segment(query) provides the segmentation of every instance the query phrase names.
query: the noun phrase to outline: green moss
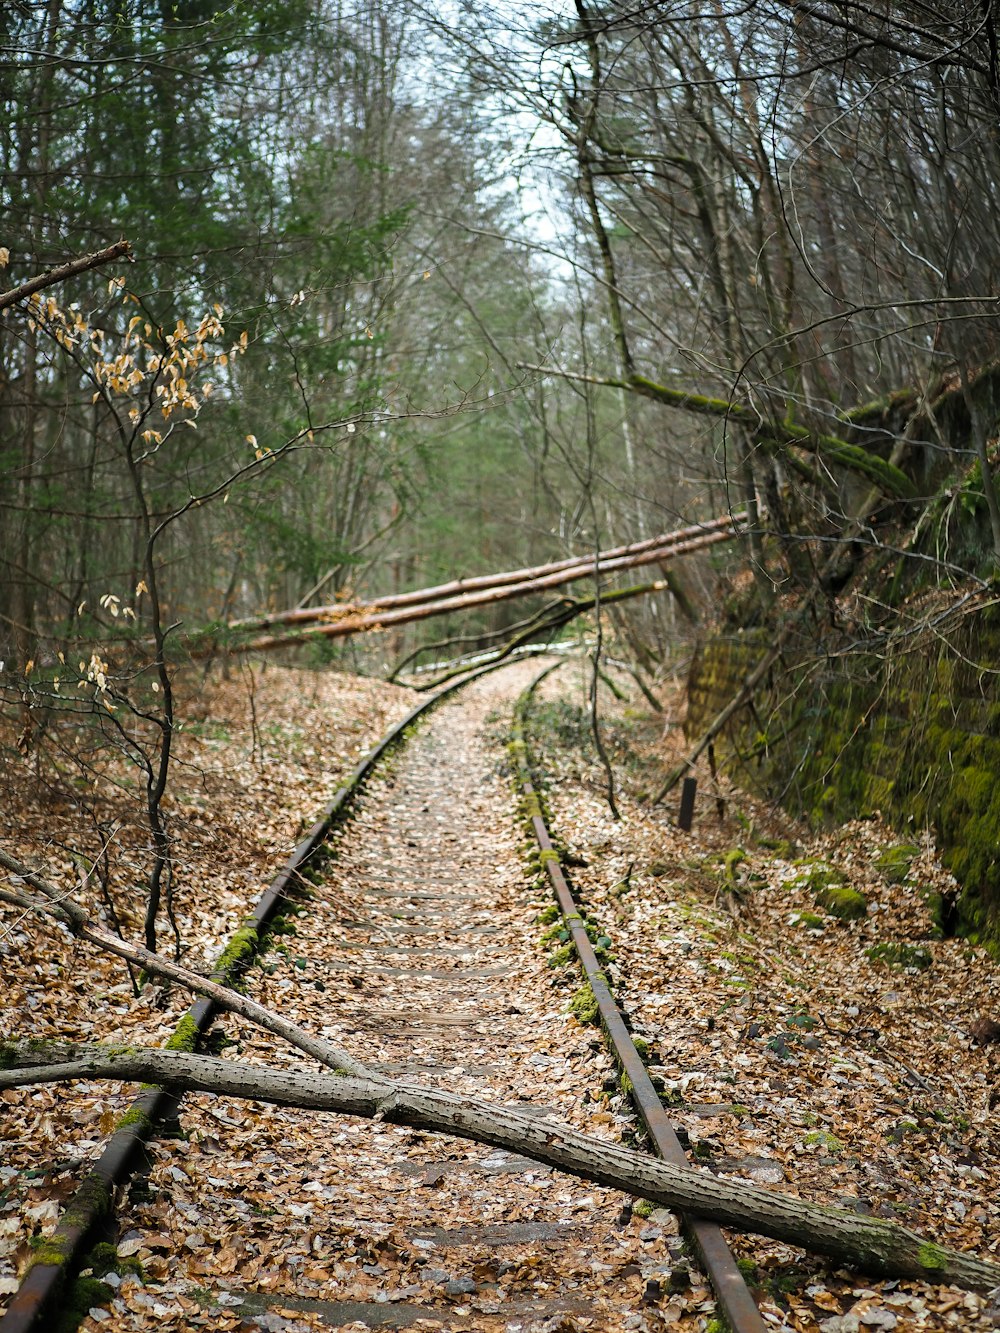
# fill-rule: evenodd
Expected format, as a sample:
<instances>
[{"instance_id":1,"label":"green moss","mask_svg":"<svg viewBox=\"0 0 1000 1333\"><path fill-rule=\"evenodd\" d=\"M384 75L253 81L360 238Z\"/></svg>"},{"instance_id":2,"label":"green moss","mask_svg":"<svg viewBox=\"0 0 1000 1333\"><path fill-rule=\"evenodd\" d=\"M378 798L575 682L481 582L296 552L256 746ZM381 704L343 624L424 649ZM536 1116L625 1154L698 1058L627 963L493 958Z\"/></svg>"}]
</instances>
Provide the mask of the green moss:
<instances>
[{"instance_id":1,"label":"green moss","mask_svg":"<svg viewBox=\"0 0 1000 1333\"><path fill-rule=\"evenodd\" d=\"M91 1276L80 1276L70 1286L52 1328L52 1333L70 1333L79 1327L91 1308L107 1307L114 1298L114 1291L110 1286Z\"/></svg>"},{"instance_id":2,"label":"green moss","mask_svg":"<svg viewBox=\"0 0 1000 1333\"><path fill-rule=\"evenodd\" d=\"M542 809L536 793L522 795L520 799L520 810L523 817L527 822L535 818L542 819Z\"/></svg>"},{"instance_id":3,"label":"green moss","mask_svg":"<svg viewBox=\"0 0 1000 1333\"><path fill-rule=\"evenodd\" d=\"M843 1150L844 1144L833 1134L824 1130L814 1130L807 1134L803 1141L806 1146L818 1146L830 1153L837 1153Z\"/></svg>"},{"instance_id":4,"label":"green moss","mask_svg":"<svg viewBox=\"0 0 1000 1333\"><path fill-rule=\"evenodd\" d=\"M132 1274L143 1277L143 1265L134 1257L123 1258L118 1255L116 1246L109 1242L100 1242L92 1248L83 1267L92 1269L93 1273L100 1277L112 1272L121 1276Z\"/></svg>"},{"instance_id":5,"label":"green moss","mask_svg":"<svg viewBox=\"0 0 1000 1333\"><path fill-rule=\"evenodd\" d=\"M867 899L855 889L845 886L829 886L816 895L816 902L832 916L840 920L848 921L861 919L868 913Z\"/></svg>"},{"instance_id":6,"label":"green moss","mask_svg":"<svg viewBox=\"0 0 1000 1333\"><path fill-rule=\"evenodd\" d=\"M561 919L561 911L555 903L550 903L540 912L536 918L536 923L540 925L547 925Z\"/></svg>"},{"instance_id":7,"label":"green moss","mask_svg":"<svg viewBox=\"0 0 1000 1333\"><path fill-rule=\"evenodd\" d=\"M190 1053L195 1053L200 1035L197 1025L189 1014L185 1014L179 1021L172 1035L165 1044L165 1049Z\"/></svg>"},{"instance_id":8,"label":"green moss","mask_svg":"<svg viewBox=\"0 0 1000 1333\"><path fill-rule=\"evenodd\" d=\"M902 883L909 873L912 862L919 855L920 849L917 845L910 843L901 843L889 847L883 850L876 860L875 865L888 883Z\"/></svg>"},{"instance_id":9,"label":"green moss","mask_svg":"<svg viewBox=\"0 0 1000 1333\"><path fill-rule=\"evenodd\" d=\"M597 1025L600 1020L600 1011L596 997L589 983L585 983L574 994L569 1005L570 1011L582 1025Z\"/></svg>"},{"instance_id":10,"label":"green moss","mask_svg":"<svg viewBox=\"0 0 1000 1333\"><path fill-rule=\"evenodd\" d=\"M141 1138L145 1139L151 1134L153 1125L149 1116L139 1106L133 1106L119 1117L115 1124L115 1130L134 1129Z\"/></svg>"},{"instance_id":11,"label":"green moss","mask_svg":"<svg viewBox=\"0 0 1000 1333\"><path fill-rule=\"evenodd\" d=\"M538 854L538 858L541 865L543 867L551 863L559 864L561 859L558 851L551 849L542 849Z\"/></svg>"},{"instance_id":12,"label":"green moss","mask_svg":"<svg viewBox=\"0 0 1000 1333\"><path fill-rule=\"evenodd\" d=\"M869 947L865 952L869 961L912 970L923 971L932 965L933 959L929 950L922 946L891 942L885 942Z\"/></svg>"},{"instance_id":13,"label":"green moss","mask_svg":"<svg viewBox=\"0 0 1000 1333\"><path fill-rule=\"evenodd\" d=\"M631 1210L634 1215L643 1218L648 1218L658 1206L655 1202L644 1198L640 1198L633 1201Z\"/></svg>"},{"instance_id":14,"label":"green moss","mask_svg":"<svg viewBox=\"0 0 1000 1333\"><path fill-rule=\"evenodd\" d=\"M37 1236L30 1238L29 1245L32 1251L30 1266L41 1265L48 1265L60 1267L66 1263L72 1253L72 1247L66 1237L57 1232L47 1237Z\"/></svg>"},{"instance_id":15,"label":"green moss","mask_svg":"<svg viewBox=\"0 0 1000 1333\"><path fill-rule=\"evenodd\" d=\"M109 1215L111 1211L112 1201L111 1193L105 1180L92 1171L81 1183L64 1213L59 1226L86 1228Z\"/></svg>"},{"instance_id":16,"label":"green moss","mask_svg":"<svg viewBox=\"0 0 1000 1333\"><path fill-rule=\"evenodd\" d=\"M620 1076L619 1081L619 1086L623 1095L630 1098L634 1091L634 1086L628 1074L623 1071Z\"/></svg>"},{"instance_id":17,"label":"green moss","mask_svg":"<svg viewBox=\"0 0 1000 1333\"><path fill-rule=\"evenodd\" d=\"M565 966L575 958L575 949L572 943L567 943L551 954L548 959L548 966L553 969L557 969Z\"/></svg>"},{"instance_id":18,"label":"green moss","mask_svg":"<svg viewBox=\"0 0 1000 1333\"><path fill-rule=\"evenodd\" d=\"M801 873L792 878L790 883L796 887L800 887L816 895L832 887L846 886L849 880L842 871L826 862L801 861L794 864L804 867Z\"/></svg>"},{"instance_id":19,"label":"green moss","mask_svg":"<svg viewBox=\"0 0 1000 1333\"><path fill-rule=\"evenodd\" d=\"M642 1037L634 1034L631 1039L638 1054L645 1064L649 1059L650 1050L648 1042Z\"/></svg>"},{"instance_id":20,"label":"green moss","mask_svg":"<svg viewBox=\"0 0 1000 1333\"><path fill-rule=\"evenodd\" d=\"M256 927L249 919L234 934L216 962L212 972L213 977L223 976L227 978L246 964L254 955L258 947L258 932Z\"/></svg>"},{"instance_id":21,"label":"green moss","mask_svg":"<svg viewBox=\"0 0 1000 1333\"><path fill-rule=\"evenodd\" d=\"M736 872L738 868L746 859L746 851L740 847L734 847L725 853L723 860L723 871L725 879L730 883L734 883L736 879Z\"/></svg>"},{"instance_id":22,"label":"green moss","mask_svg":"<svg viewBox=\"0 0 1000 1333\"><path fill-rule=\"evenodd\" d=\"M917 1258L918 1262L925 1271L932 1275L947 1268L948 1261L946 1252L940 1247L930 1242L924 1242L918 1247Z\"/></svg>"},{"instance_id":23,"label":"green moss","mask_svg":"<svg viewBox=\"0 0 1000 1333\"><path fill-rule=\"evenodd\" d=\"M822 917L814 913L804 911L794 915L793 924L809 930L820 931L826 928L826 920Z\"/></svg>"},{"instance_id":24,"label":"green moss","mask_svg":"<svg viewBox=\"0 0 1000 1333\"><path fill-rule=\"evenodd\" d=\"M794 843L786 839L776 839L760 837L757 841L759 847L772 851L776 859L791 860L796 854L796 848Z\"/></svg>"}]
</instances>

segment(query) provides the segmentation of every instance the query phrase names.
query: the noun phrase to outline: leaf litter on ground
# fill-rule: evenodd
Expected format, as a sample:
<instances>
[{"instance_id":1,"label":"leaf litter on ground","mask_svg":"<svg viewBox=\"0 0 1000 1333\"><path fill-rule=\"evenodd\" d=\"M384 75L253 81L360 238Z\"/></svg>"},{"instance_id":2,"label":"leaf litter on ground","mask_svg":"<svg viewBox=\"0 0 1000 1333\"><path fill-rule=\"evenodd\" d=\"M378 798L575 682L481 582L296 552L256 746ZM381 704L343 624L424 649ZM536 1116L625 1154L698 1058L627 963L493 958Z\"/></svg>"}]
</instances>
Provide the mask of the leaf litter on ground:
<instances>
[{"instance_id":1,"label":"leaf litter on ground","mask_svg":"<svg viewBox=\"0 0 1000 1333\"><path fill-rule=\"evenodd\" d=\"M600 713L615 759L623 819L616 823L604 798L605 777L591 748L566 742L567 716L588 720L588 671L549 677L540 690L536 741L553 776L548 794L556 828L574 852L570 874L597 928L610 936L616 992L651 1051L651 1063L696 1160L718 1173L771 1184L809 1199L890 1218L950 1245L995 1257L1000 1247L1000 1133L996 1117L1000 1048L991 1042L991 1023L1000 1017L1000 969L994 959L962 938L941 938L931 907L957 892L927 833L899 835L876 816L817 834L700 763L693 832L679 831L674 807L653 807L637 797L684 754L684 738L630 700L601 688ZM999 1302L913 1281L880 1283L829 1270L801 1251L754 1237L732 1238L762 1297L762 1309L802 1330L988 1328L1000 1326ZM865 898L867 913L855 920L838 919L817 901L818 868ZM667 717L683 716L682 690L665 697Z\"/></svg>"},{"instance_id":2,"label":"leaf litter on ground","mask_svg":"<svg viewBox=\"0 0 1000 1333\"><path fill-rule=\"evenodd\" d=\"M973 1022L1000 1013L996 966L961 941L933 939L925 895L952 889L926 838L903 879L891 884L875 863L900 838L871 820L817 838L720 778L721 820L705 773L694 834L679 834L667 812L638 804L625 782L623 823L609 819L598 774L577 737L541 728L556 827L586 863L571 870L591 912L612 939L616 983L698 1161L713 1169L899 1219L953 1245L985 1251L996 1241L997 1145L992 1113L997 1048L970 1038ZM548 1314L511 1323L502 1308L510 1294L613 1284L619 1315L576 1313L564 1327L705 1328L712 1301L695 1269L682 1287L682 1246L669 1213L631 1214L613 1192L529 1170L507 1171L496 1154L458 1143L442 1162L442 1142L398 1127L359 1125L300 1113L196 1097L185 1100L186 1138L156 1144L149 1201L139 1205L122 1249L142 1261L143 1281L123 1272L113 1295L125 1327L321 1327L321 1313L279 1304L290 1293L445 1309L469 1328L544 1327ZM255 683L253 717L239 682L210 680L202 692L203 722L184 736L170 813L178 833L177 910L188 961L210 961L361 751L411 705L409 691L349 677L269 668ZM633 1134L636 1126L599 1043L565 1011L574 969L548 970L533 917L545 902L524 897L509 791L478 779L482 816L496 835L487 859L517 901L510 923L520 932L518 972L532 984L508 1000L535 1024L516 1071L496 1087L513 1101L538 1099L590 1133ZM119 966L4 910L0 934L21 1034L158 1042L168 1036L188 997L151 988L135 1001ZM67 1195L131 1094L100 1085L0 1094L11 1131L0 1223L0 1294L29 1254L29 1239L54 1225L52 1199ZM860 1282L788 1247L754 1238L733 1238L775 1328L993 1328L985 1300L923 1284ZM373 983L363 967L318 979L293 938L251 977L255 996L347 1043L359 1009L418 1003L412 977ZM6 814L3 835L14 852L75 883L78 864L61 849L80 845L79 803L53 784L43 800L27 779ZM462 1250L461 1272L432 1237L455 1228L551 1218L600 1224L568 1263L552 1242L513 1248L504 1273L489 1242ZM123 895L142 860L142 837L109 762L99 817L120 822L113 850L113 890L132 933L142 904ZM602 704L637 787L648 764L666 767L682 749L677 731L665 742L637 707L608 697ZM865 919L845 924L818 911L798 861L833 865L869 899ZM456 1092L481 1093L480 1067L497 1057L485 1038L449 1067L411 1041L405 1059ZM253 1325L238 1308L205 1301L208 1285L272 1292L274 1301ZM227 1019L241 1059L296 1063L261 1034ZM579 713L582 685L559 672L542 696ZM511 700L510 685L492 690L494 771ZM931 966L897 965L871 952L881 943L926 950ZM352 899L350 858L338 858L331 881L337 913ZM424 1238L399 1223L418 1197L418 1215L435 1219ZM355 1179L360 1146L377 1157L364 1183ZM463 742L471 752L484 742L470 721Z\"/></svg>"}]
</instances>

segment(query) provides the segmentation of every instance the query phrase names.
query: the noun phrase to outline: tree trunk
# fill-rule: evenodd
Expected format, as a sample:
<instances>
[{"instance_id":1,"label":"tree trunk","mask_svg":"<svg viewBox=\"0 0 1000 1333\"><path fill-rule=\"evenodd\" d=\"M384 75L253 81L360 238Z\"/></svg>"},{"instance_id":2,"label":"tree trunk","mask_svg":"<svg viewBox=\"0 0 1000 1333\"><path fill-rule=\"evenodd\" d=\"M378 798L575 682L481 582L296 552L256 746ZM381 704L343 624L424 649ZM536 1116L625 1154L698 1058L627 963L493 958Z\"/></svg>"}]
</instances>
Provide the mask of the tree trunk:
<instances>
[{"instance_id":1,"label":"tree trunk","mask_svg":"<svg viewBox=\"0 0 1000 1333\"><path fill-rule=\"evenodd\" d=\"M348 609L336 611L339 618L308 626L298 633L261 637L230 645L230 653L261 651L295 645L315 637L343 637L371 630L385 629L391 626L543 592L567 583L594 577L595 566L592 562L532 580L381 612L376 609L364 614L355 614ZM601 563L600 570L605 573L667 561L721 542L728 542L738 535L733 528L724 528L680 543Z\"/></svg>"},{"instance_id":2,"label":"tree trunk","mask_svg":"<svg viewBox=\"0 0 1000 1333\"><path fill-rule=\"evenodd\" d=\"M912 1232L885 1221L811 1203L697 1169L681 1167L588 1135L561 1123L430 1088L386 1080L242 1066L233 1062L167 1050L28 1041L0 1044L0 1088L79 1078L154 1082L175 1091L200 1091L306 1109L334 1112L407 1125L521 1153L563 1171L741 1231L751 1231L825 1255L839 1263L873 1274L915 1278L987 1291L1000 1285L1000 1265L939 1246Z\"/></svg>"},{"instance_id":3,"label":"tree trunk","mask_svg":"<svg viewBox=\"0 0 1000 1333\"><path fill-rule=\"evenodd\" d=\"M409 606L422 605L454 596L537 580L556 573L580 570L578 577L589 577L593 572L595 556L588 555L569 558L537 566L455 580L449 582L404 593L394 593L381 598L308 607L232 622L228 625L229 630L262 629L279 624L305 624L331 617L352 614L368 614ZM599 552L596 558L603 568L611 562L655 551L735 527L744 520L742 512L734 512L651 538Z\"/></svg>"}]
</instances>

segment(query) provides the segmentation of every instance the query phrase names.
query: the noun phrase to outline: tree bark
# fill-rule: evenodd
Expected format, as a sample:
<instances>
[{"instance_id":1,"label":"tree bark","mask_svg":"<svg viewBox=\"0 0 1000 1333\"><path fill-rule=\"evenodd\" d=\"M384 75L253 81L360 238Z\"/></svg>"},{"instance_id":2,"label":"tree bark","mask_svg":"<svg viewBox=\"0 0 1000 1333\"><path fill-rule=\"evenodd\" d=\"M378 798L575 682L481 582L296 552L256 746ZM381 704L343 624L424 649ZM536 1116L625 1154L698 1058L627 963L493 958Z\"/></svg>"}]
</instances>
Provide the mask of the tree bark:
<instances>
[{"instance_id":1,"label":"tree bark","mask_svg":"<svg viewBox=\"0 0 1000 1333\"><path fill-rule=\"evenodd\" d=\"M351 614L363 615L410 606L423 605L446 598L533 581L561 572L582 571L578 577L587 577L593 572L594 557L590 555L569 558L537 566L455 580L425 588L379 598L309 607L231 622L229 630L264 629L277 624L305 624L331 617L341 617ZM603 568L610 562L678 545L714 533L730 529L743 522L744 514L737 512L728 514L651 538L602 551L596 558Z\"/></svg>"},{"instance_id":2,"label":"tree bark","mask_svg":"<svg viewBox=\"0 0 1000 1333\"><path fill-rule=\"evenodd\" d=\"M260 637L229 646L229 653L264 651L297 644L315 637L342 637L414 621L546 591L566 583L593 577L595 568L592 561L585 566L581 565L540 578L398 609L358 614L336 610L339 618L306 627L300 633ZM724 528L690 540L601 563L601 572L606 573L669 560L734 538L737 534L733 528Z\"/></svg>"},{"instance_id":3,"label":"tree bark","mask_svg":"<svg viewBox=\"0 0 1000 1333\"><path fill-rule=\"evenodd\" d=\"M0 1043L0 1089L76 1078L155 1082L176 1091L200 1091L311 1110L335 1112L416 1127L518 1152L573 1175L652 1200L663 1206L802 1247L867 1273L954 1284L974 1290L990 1290L1000 1285L1000 1265L940 1246L887 1221L815 1204L738 1181L715 1177L709 1171L681 1167L582 1133L562 1123L414 1084L301 1071L278 1071L174 1051L52 1042Z\"/></svg>"}]
</instances>

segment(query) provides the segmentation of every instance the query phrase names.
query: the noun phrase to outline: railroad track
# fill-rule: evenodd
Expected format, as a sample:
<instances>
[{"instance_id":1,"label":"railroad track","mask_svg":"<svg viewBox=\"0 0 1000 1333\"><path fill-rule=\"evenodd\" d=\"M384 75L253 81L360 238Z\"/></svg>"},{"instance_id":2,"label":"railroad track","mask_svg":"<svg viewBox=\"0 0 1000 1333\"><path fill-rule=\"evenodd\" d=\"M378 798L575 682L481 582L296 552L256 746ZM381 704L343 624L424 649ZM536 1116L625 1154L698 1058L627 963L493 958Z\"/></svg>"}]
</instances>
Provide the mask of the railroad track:
<instances>
[{"instance_id":1,"label":"railroad track","mask_svg":"<svg viewBox=\"0 0 1000 1333\"><path fill-rule=\"evenodd\" d=\"M346 1326L475 1328L627 1328L696 1327L713 1300L674 1230L632 1215L630 1199L559 1175L526 1158L386 1125L359 1124L189 1095L182 1106L185 1137L150 1144L148 1173L117 1210L113 1237L126 1263L112 1279L111 1317L117 1327L309 1328ZM252 996L350 1049L372 1069L556 1117L616 1139L631 1128L628 1116L610 1113L595 1092L608 1077L609 1060L591 1032L567 1016L537 947L538 890L525 876L496 736L485 738L486 717L506 714L535 666L523 664L472 684L423 723L417 735L371 774L348 823L330 831L342 792L296 853L270 897L287 895L287 880L323 846L323 868L308 910L244 980ZM692 1231L721 1308L736 1333L764 1327L717 1228L699 1222ZM663 1114L621 1020L603 1015L656 1142ZM244 1060L273 1065L287 1059L263 1033L227 1015L224 1029ZM51 1327L51 1307L21 1295L0 1325L4 1332ZM559 890L560 869L549 852L545 868ZM143 1280L127 1273L129 1259L142 1261ZM101 1326L101 1306L83 1324Z\"/></svg>"}]
</instances>

